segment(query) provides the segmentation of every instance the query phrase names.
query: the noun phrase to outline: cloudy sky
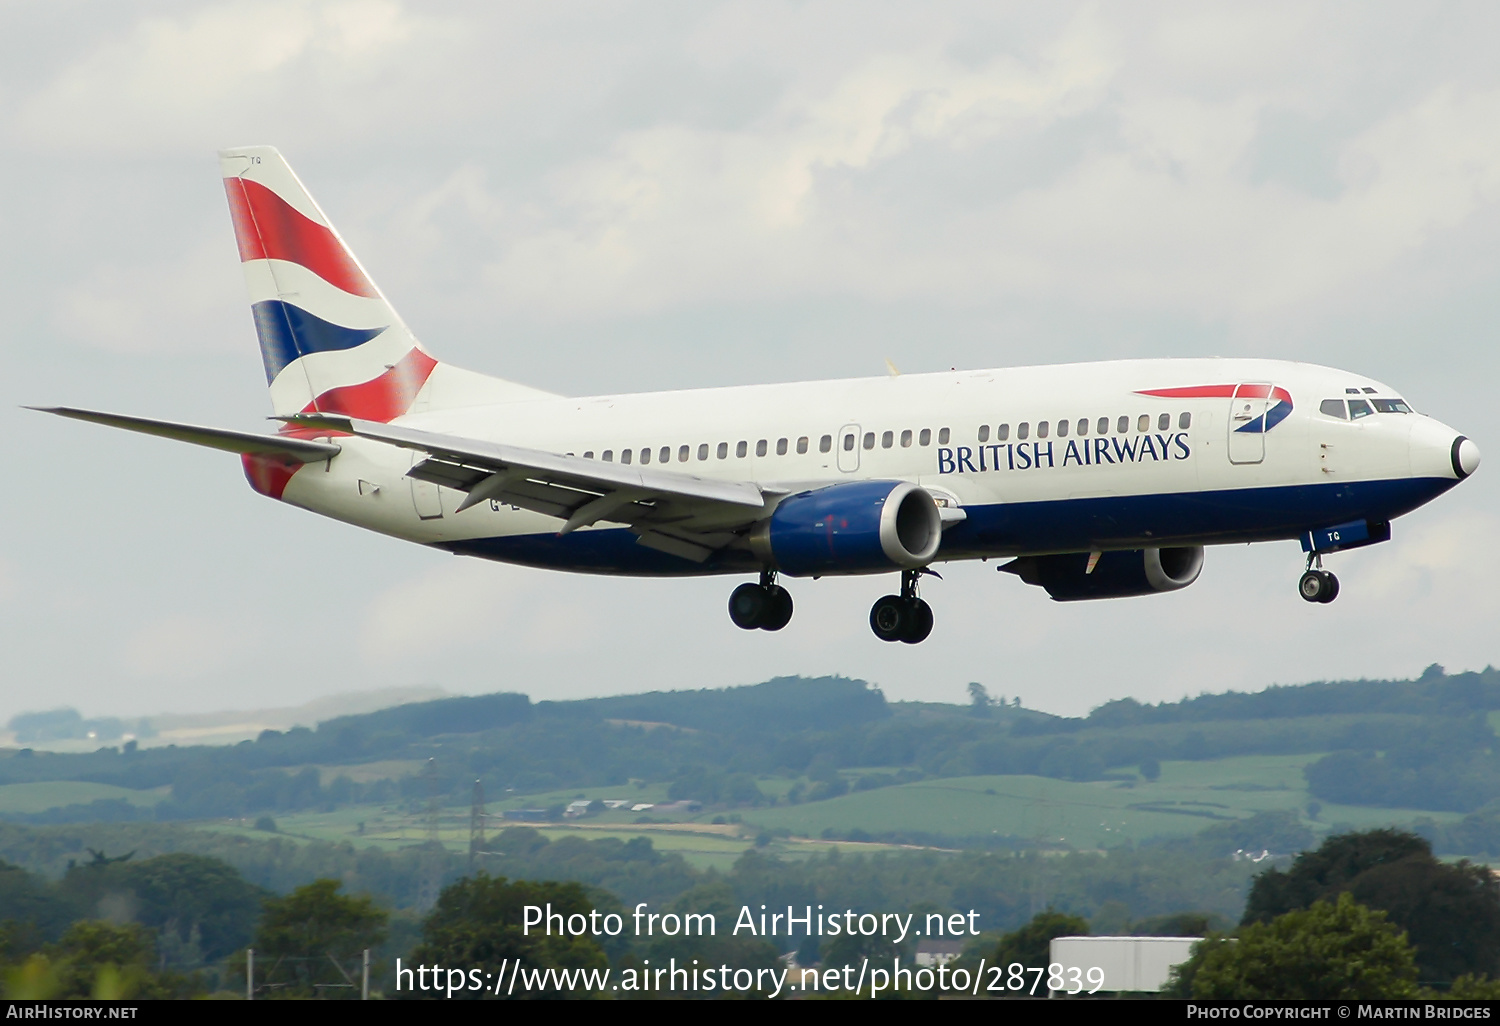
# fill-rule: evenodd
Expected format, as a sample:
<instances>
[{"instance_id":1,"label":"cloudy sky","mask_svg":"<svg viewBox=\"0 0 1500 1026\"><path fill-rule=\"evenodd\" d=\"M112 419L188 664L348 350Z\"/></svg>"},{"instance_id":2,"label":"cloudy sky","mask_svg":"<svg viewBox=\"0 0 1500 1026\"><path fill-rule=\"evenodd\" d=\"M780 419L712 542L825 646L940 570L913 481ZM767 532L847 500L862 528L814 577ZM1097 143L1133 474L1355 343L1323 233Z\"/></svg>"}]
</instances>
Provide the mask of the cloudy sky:
<instances>
[{"instance_id":1,"label":"cloudy sky","mask_svg":"<svg viewBox=\"0 0 1500 1026\"><path fill-rule=\"evenodd\" d=\"M734 630L724 611L731 580L643 581L577 577L461 560L325 521L250 493L233 457L19 411L21 403L62 403L261 430L269 407L213 152L225 144L280 146L430 350L455 363L571 395L882 373L886 357L908 371L1139 356L1255 355L1330 363L1381 378L1500 458L1495 382L1500 283L1500 9L1491 4L510 3L296 2L120 3L59 0L0 5L0 347L0 423L10 444L0 499L0 716L68 703L92 715L260 707L403 683L554 697L746 683L792 673L864 676L898 698L961 700L967 681L1070 715L1125 694L1153 702L1208 690L1500 664L1500 466L1396 524L1392 543L1332 558L1344 588L1335 606L1310 608L1294 594L1302 559L1295 543L1212 549L1199 584L1174 595L1063 607L988 565L954 565L925 589L939 625L922 647L881 645L865 624L884 579L794 583L798 617L778 636Z\"/></svg>"}]
</instances>

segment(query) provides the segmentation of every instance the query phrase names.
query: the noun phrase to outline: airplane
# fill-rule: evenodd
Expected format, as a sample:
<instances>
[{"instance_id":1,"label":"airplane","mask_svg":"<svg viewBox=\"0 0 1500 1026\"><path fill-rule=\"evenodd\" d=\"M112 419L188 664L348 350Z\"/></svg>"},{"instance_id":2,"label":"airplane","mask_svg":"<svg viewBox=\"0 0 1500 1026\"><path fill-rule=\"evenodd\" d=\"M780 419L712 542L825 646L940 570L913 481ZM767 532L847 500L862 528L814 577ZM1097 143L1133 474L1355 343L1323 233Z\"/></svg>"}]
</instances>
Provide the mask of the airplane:
<instances>
[{"instance_id":1,"label":"airplane","mask_svg":"<svg viewBox=\"0 0 1500 1026\"><path fill-rule=\"evenodd\" d=\"M1004 571L1064 602L1175 592L1198 579L1208 545L1300 539L1306 559L1297 589L1308 603L1329 603L1340 588L1324 557L1390 539L1392 520L1429 502L1475 472L1481 457L1475 441L1410 407L1393 389L1356 372L1268 359L1149 359L913 374L632 394L566 397L442 363L421 346L276 148L257 146L220 151L221 168L278 430L257 434L65 407L34 407L55 414L237 453L251 487L265 496L371 530L460 555L573 572L641 576L755 575L730 593L729 617L740 629L781 630L794 611L782 578L899 573L899 591L876 600L868 621L879 640L915 644L929 637L935 619L917 587L938 562L996 559Z\"/></svg>"}]
</instances>

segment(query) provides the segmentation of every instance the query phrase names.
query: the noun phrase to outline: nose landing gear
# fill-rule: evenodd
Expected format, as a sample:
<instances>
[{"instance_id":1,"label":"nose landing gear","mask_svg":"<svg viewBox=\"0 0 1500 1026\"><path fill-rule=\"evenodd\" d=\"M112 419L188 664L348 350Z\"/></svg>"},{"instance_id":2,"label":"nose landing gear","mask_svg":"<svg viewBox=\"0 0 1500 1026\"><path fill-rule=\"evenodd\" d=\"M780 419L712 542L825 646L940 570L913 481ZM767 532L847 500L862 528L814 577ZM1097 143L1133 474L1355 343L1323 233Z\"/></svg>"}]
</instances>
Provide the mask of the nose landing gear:
<instances>
[{"instance_id":1,"label":"nose landing gear","mask_svg":"<svg viewBox=\"0 0 1500 1026\"><path fill-rule=\"evenodd\" d=\"M1299 580L1299 593L1304 600L1313 603L1331 603L1339 594L1339 582L1336 576L1330 572L1322 569L1321 556L1314 552L1309 554L1306 571Z\"/></svg>"},{"instance_id":2,"label":"nose landing gear","mask_svg":"<svg viewBox=\"0 0 1500 1026\"><path fill-rule=\"evenodd\" d=\"M872 630L880 640L890 642L899 641L909 644L918 644L930 635L934 621L930 606L917 596L917 580L925 573L936 575L933 571L921 569L902 571L901 595L888 595L877 600L871 609L870 622Z\"/></svg>"},{"instance_id":3,"label":"nose landing gear","mask_svg":"<svg viewBox=\"0 0 1500 1026\"><path fill-rule=\"evenodd\" d=\"M731 594L729 601L729 615L735 625L745 630L760 629L771 631L778 631L786 626L793 614L793 603L789 592L775 583L776 573L771 570L762 570L760 584L745 583L736 588Z\"/></svg>"}]
</instances>

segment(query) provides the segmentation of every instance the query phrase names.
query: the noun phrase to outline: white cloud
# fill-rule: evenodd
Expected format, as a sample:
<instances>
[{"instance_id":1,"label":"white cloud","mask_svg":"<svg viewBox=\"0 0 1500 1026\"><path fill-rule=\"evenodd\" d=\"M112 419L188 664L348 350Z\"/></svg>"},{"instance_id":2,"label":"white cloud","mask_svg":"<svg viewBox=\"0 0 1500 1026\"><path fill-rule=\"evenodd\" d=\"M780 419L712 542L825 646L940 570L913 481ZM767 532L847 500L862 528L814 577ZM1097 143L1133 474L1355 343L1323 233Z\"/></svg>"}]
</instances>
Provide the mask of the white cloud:
<instances>
[{"instance_id":1,"label":"white cloud","mask_svg":"<svg viewBox=\"0 0 1500 1026\"><path fill-rule=\"evenodd\" d=\"M268 108L294 119L298 107L321 113L321 105L298 96L348 80L374 84L393 51L410 41L414 21L395 0L347 0L335 3L294 0L259 2L237 1L196 8L183 16L143 16L125 36L97 43L70 61L49 81L20 103L13 128L18 138L35 147L87 149L99 153L143 152L243 126L257 112Z\"/></svg>"},{"instance_id":2,"label":"white cloud","mask_svg":"<svg viewBox=\"0 0 1500 1026\"><path fill-rule=\"evenodd\" d=\"M233 262L235 253L225 238L214 238L177 258L159 262L112 262L94 267L85 277L61 288L55 298L54 323L61 334L94 347L125 354L205 352L238 349L250 344L244 288Z\"/></svg>"}]
</instances>

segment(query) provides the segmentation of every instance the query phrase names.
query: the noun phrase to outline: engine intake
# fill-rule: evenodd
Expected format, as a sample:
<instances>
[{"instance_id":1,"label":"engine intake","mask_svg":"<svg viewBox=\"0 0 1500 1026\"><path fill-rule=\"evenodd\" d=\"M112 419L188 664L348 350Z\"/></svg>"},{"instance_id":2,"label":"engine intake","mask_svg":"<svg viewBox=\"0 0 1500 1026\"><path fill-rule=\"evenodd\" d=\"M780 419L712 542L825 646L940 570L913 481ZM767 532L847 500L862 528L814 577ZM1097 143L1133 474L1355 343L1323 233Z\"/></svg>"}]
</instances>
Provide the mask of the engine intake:
<instances>
[{"instance_id":1,"label":"engine intake","mask_svg":"<svg viewBox=\"0 0 1500 1026\"><path fill-rule=\"evenodd\" d=\"M1020 557L1000 569L1019 575L1024 582L1045 588L1055 601L1069 601L1123 597L1179 590L1195 582L1203 567L1204 551L1202 545L1107 552L1101 555L1092 573L1087 572L1089 554L1083 553Z\"/></svg>"},{"instance_id":2,"label":"engine intake","mask_svg":"<svg viewBox=\"0 0 1500 1026\"><path fill-rule=\"evenodd\" d=\"M758 524L749 539L757 557L790 576L864 573L923 567L936 556L941 540L942 520L931 493L909 482L863 481L839 484L790 496L779 504L768 519Z\"/></svg>"}]
</instances>

